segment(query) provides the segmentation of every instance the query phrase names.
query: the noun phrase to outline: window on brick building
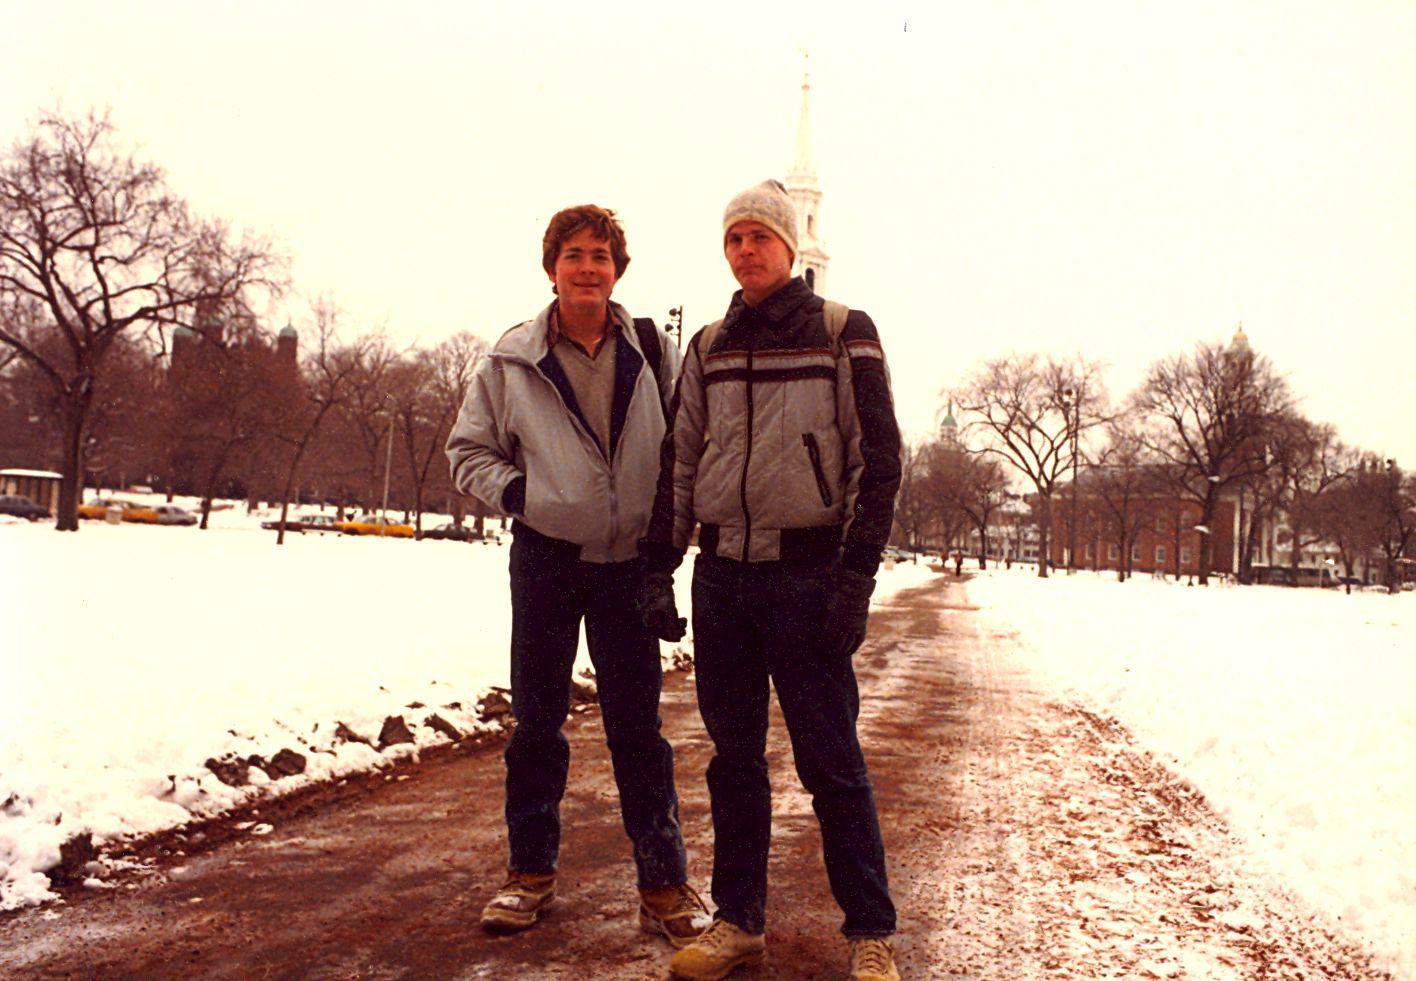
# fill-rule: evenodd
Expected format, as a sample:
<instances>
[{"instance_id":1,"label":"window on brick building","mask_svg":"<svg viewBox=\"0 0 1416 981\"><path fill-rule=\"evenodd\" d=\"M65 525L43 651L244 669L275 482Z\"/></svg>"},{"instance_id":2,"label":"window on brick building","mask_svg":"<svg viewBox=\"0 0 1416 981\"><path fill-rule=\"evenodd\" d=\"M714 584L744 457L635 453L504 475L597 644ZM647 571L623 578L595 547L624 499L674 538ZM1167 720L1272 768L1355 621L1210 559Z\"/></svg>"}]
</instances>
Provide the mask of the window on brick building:
<instances>
[{"instance_id":1,"label":"window on brick building","mask_svg":"<svg viewBox=\"0 0 1416 981\"><path fill-rule=\"evenodd\" d=\"M1108 547L1108 560L1115 562L1119 557L1119 547L1115 544L1110 544Z\"/></svg>"},{"instance_id":2,"label":"window on brick building","mask_svg":"<svg viewBox=\"0 0 1416 981\"><path fill-rule=\"evenodd\" d=\"M1168 519L1162 516L1157 519L1157 532L1167 532L1169 527Z\"/></svg>"},{"instance_id":3,"label":"window on brick building","mask_svg":"<svg viewBox=\"0 0 1416 981\"><path fill-rule=\"evenodd\" d=\"M1165 546L1161 545L1156 547L1155 552L1155 562L1160 565L1166 561L1167 551Z\"/></svg>"},{"instance_id":4,"label":"window on brick building","mask_svg":"<svg viewBox=\"0 0 1416 981\"><path fill-rule=\"evenodd\" d=\"M1192 563L1192 555L1191 548L1187 546L1182 546L1180 552L1181 563L1187 565Z\"/></svg>"},{"instance_id":5,"label":"window on brick building","mask_svg":"<svg viewBox=\"0 0 1416 981\"><path fill-rule=\"evenodd\" d=\"M1093 556L1093 545L1090 543L1086 543L1084 549L1084 556L1086 560L1092 560Z\"/></svg>"},{"instance_id":6,"label":"window on brick building","mask_svg":"<svg viewBox=\"0 0 1416 981\"><path fill-rule=\"evenodd\" d=\"M1141 561L1141 547L1137 544L1133 544L1131 550L1131 557L1132 561Z\"/></svg>"}]
</instances>

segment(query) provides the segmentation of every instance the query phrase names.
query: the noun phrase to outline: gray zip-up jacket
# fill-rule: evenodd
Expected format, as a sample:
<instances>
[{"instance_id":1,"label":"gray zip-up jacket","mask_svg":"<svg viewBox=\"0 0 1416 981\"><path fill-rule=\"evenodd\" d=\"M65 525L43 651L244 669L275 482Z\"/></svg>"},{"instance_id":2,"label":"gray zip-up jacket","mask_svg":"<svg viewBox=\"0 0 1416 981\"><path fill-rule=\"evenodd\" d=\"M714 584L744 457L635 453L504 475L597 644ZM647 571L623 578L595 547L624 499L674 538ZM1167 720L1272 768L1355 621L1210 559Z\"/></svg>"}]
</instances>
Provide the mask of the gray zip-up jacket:
<instances>
[{"instance_id":1,"label":"gray zip-up jacket","mask_svg":"<svg viewBox=\"0 0 1416 981\"><path fill-rule=\"evenodd\" d=\"M680 380L670 412L671 436L664 442L655 508L643 549L653 571L671 571L678 565L697 524L702 552L745 562L781 561L815 566L836 561L865 576L875 573L892 524L894 501L901 479L900 440L883 352L874 323L862 310L850 310L839 336L833 338L825 325L822 300L798 276L753 309L736 293L708 350L701 330L688 344Z\"/></svg>"},{"instance_id":2,"label":"gray zip-up jacket","mask_svg":"<svg viewBox=\"0 0 1416 981\"><path fill-rule=\"evenodd\" d=\"M656 390L654 373L646 361L628 311L611 301L611 315L618 326L609 456L605 455L580 410L568 378L547 345L552 306L503 335L475 373L446 446L455 487L500 513L512 514L538 533L581 545L581 560L600 563L633 560L650 516L665 424L662 405L671 394L681 360L677 346L659 328L662 391Z\"/></svg>"}]
</instances>

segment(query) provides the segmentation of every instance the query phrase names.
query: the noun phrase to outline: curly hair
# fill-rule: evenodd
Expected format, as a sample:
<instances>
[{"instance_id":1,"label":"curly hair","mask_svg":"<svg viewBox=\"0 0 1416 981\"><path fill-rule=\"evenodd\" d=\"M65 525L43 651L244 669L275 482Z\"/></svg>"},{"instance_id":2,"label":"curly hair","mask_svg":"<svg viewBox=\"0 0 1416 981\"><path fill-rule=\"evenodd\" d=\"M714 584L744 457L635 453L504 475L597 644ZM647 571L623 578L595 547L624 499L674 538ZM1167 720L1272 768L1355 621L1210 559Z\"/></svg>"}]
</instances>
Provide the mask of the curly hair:
<instances>
[{"instance_id":1,"label":"curly hair","mask_svg":"<svg viewBox=\"0 0 1416 981\"><path fill-rule=\"evenodd\" d=\"M553 276L556 261L564 241L583 229L590 228L597 238L608 241L617 278L621 277L630 261L626 248L625 234L612 210L589 204L562 209L552 217L543 237L543 267L547 273Z\"/></svg>"}]
</instances>

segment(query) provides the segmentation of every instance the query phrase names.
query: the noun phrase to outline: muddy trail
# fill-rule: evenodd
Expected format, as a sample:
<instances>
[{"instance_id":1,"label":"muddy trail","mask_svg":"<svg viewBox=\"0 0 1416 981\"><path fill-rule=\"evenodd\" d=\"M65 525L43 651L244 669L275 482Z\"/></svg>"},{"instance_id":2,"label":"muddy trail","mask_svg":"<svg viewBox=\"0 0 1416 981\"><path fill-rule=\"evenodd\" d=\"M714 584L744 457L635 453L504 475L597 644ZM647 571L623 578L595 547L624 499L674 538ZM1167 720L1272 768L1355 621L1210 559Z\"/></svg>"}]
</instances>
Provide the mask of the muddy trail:
<instances>
[{"instance_id":1,"label":"muddy trail","mask_svg":"<svg viewBox=\"0 0 1416 981\"><path fill-rule=\"evenodd\" d=\"M876 790L899 918L897 955L904 978L1386 978L1356 943L1340 936L1272 883L1247 878L1232 858L1238 846L1201 796L1135 746L1124 729L1081 708L1047 702L995 657L996 639L980 633L961 581L943 576L872 613L870 638L856 658L862 695L860 730ZM57 978L664 978L670 947L637 929L634 875L597 712L591 707L568 722L572 759L556 910L532 931L509 937L488 936L476 926L480 908L499 882L505 861L499 740L470 741L386 771L281 801L152 843L105 889L68 888L61 903L0 917L0 976ZM795 775L779 715L768 748L775 792L767 964L734 977L843 979L846 953L821 861L816 819ZM704 776L711 750L696 711L691 674L667 675L662 709L665 733L673 745L692 883L707 895L711 837Z\"/></svg>"}]
</instances>

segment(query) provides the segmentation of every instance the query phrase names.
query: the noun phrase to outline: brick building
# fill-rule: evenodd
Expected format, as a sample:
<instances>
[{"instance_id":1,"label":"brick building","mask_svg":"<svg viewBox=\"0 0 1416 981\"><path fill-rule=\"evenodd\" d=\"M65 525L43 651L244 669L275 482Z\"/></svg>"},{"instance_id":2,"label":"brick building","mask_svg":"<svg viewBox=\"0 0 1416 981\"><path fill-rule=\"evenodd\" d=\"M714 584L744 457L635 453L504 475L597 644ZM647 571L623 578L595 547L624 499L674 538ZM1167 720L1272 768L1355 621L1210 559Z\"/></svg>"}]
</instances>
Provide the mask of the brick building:
<instances>
[{"instance_id":1,"label":"brick building","mask_svg":"<svg viewBox=\"0 0 1416 981\"><path fill-rule=\"evenodd\" d=\"M1236 498L1226 494L1217 503L1213 523L1207 530L1200 527L1200 506L1169 496L1149 495L1134 502L1129 548L1131 573L1165 574L1178 577L1198 574L1201 539L1207 532L1211 538L1210 573L1234 575L1239 565L1239 517ZM1123 557L1116 521L1099 497L1080 492L1077 501L1077 568L1096 570L1115 570L1121 567ZM1067 489L1053 498L1049 550L1054 567L1066 567L1071 534L1072 499Z\"/></svg>"}]
</instances>

